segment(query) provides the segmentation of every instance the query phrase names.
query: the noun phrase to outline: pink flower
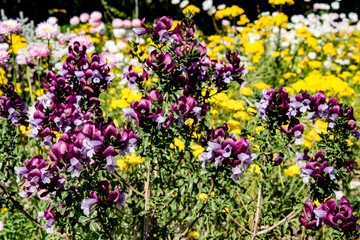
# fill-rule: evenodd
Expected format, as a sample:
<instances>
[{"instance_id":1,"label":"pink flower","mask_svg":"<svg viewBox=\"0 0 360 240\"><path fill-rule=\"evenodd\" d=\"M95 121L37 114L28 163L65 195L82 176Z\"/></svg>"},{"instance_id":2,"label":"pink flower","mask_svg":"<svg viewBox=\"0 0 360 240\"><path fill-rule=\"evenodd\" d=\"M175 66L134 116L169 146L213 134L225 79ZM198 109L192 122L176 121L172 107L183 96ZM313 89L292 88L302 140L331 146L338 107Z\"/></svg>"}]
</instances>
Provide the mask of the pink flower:
<instances>
[{"instance_id":1,"label":"pink flower","mask_svg":"<svg viewBox=\"0 0 360 240\"><path fill-rule=\"evenodd\" d=\"M132 26L135 27L140 27L141 25L141 20L139 19L133 19L132 22Z\"/></svg>"},{"instance_id":2,"label":"pink flower","mask_svg":"<svg viewBox=\"0 0 360 240\"><path fill-rule=\"evenodd\" d=\"M51 24L55 24L59 21L58 20L57 18L52 16L53 17L49 17L47 21L47 22Z\"/></svg>"},{"instance_id":3,"label":"pink flower","mask_svg":"<svg viewBox=\"0 0 360 240\"><path fill-rule=\"evenodd\" d=\"M27 49L23 48L24 49L19 49L17 53L16 60L17 64L21 65L25 65L33 62L34 58L29 52Z\"/></svg>"},{"instance_id":4,"label":"pink flower","mask_svg":"<svg viewBox=\"0 0 360 240\"><path fill-rule=\"evenodd\" d=\"M4 230L3 229L4 224L1 220L0 222L0 231Z\"/></svg>"},{"instance_id":5,"label":"pink flower","mask_svg":"<svg viewBox=\"0 0 360 240\"><path fill-rule=\"evenodd\" d=\"M9 54L8 54L7 50L3 49L0 49L0 64L5 63L9 58Z\"/></svg>"},{"instance_id":6,"label":"pink flower","mask_svg":"<svg viewBox=\"0 0 360 240\"><path fill-rule=\"evenodd\" d=\"M131 26L131 21L127 19L125 20L123 20L123 27L126 28L130 28Z\"/></svg>"},{"instance_id":7,"label":"pink flower","mask_svg":"<svg viewBox=\"0 0 360 240\"><path fill-rule=\"evenodd\" d=\"M99 55L100 59L100 63L101 65L103 64L109 67L110 68L111 68L115 67L117 62L116 58L114 54L108 52L104 52Z\"/></svg>"},{"instance_id":8,"label":"pink flower","mask_svg":"<svg viewBox=\"0 0 360 240\"><path fill-rule=\"evenodd\" d=\"M91 28L90 31L91 34L96 34L98 32L96 28Z\"/></svg>"},{"instance_id":9,"label":"pink flower","mask_svg":"<svg viewBox=\"0 0 360 240\"><path fill-rule=\"evenodd\" d=\"M43 39L51 39L57 37L57 36L60 32L60 29L58 25L56 24L52 24L47 22L43 22L43 23L38 24L37 28L35 30L36 34Z\"/></svg>"},{"instance_id":10,"label":"pink flower","mask_svg":"<svg viewBox=\"0 0 360 240\"><path fill-rule=\"evenodd\" d=\"M4 21L0 23L0 34L6 34L4 35L14 34L18 33L20 30L20 23L18 21L11 19Z\"/></svg>"},{"instance_id":11,"label":"pink flower","mask_svg":"<svg viewBox=\"0 0 360 240\"><path fill-rule=\"evenodd\" d=\"M225 19L222 20L222 25L225 26L229 26L230 25L230 21Z\"/></svg>"},{"instance_id":12,"label":"pink flower","mask_svg":"<svg viewBox=\"0 0 360 240\"><path fill-rule=\"evenodd\" d=\"M88 21L90 17L91 16L87 13L82 13L80 16L80 21L83 23L89 22Z\"/></svg>"},{"instance_id":13,"label":"pink flower","mask_svg":"<svg viewBox=\"0 0 360 240\"><path fill-rule=\"evenodd\" d=\"M92 44L92 40L88 37L84 35L85 36L77 36L71 39L70 38L69 45L72 46L75 42L79 42L79 43L87 48L91 47L93 43Z\"/></svg>"},{"instance_id":14,"label":"pink flower","mask_svg":"<svg viewBox=\"0 0 360 240\"><path fill-rule=\"evenodd\" d=\"M95 11L91 13L90 18L90 19L97 20L101 20L102 16L102 15L99 11Z\"/></svg>"},{"instance_id":15,"label":"pink flower","mask_svg":"<svg viewBox=\"0 0 360 240\"><path fill-rule=\"evenodd\" d=\"M112 25L114 28L118 28L122 27L123 23L123 21L121 19L117 18L115 18L114 20L113 18Z\"/></svg>"},{"instance_id":16,"label":"pink flower","mask_svg":"<svg viewBox=\"0 0 360 240\"><path fill-rule=\"evenodd\" d=\"M37 45L30 48L29 53L33 56L38 58L47 57L50 53L50 49L47 47L43 45Z\"/></svg>"},{"instance_id":17,"label":"pink flower","mask_svg":"<svg viewBox=\"0 0 360 240\"><path fill-rule=\"evenodd\" d=\"M101 20L99 19L94 19L90 18L89 23L91 26L96 27L100 26L101 24Z\"/></svg>"},{"instance_id":18,"label":"pink flower","mask_svg":"<svg viewBox=\"0 0 360 240\"><path fill-rule=\"evenodd\" d=\"M70 24L73 25L77 25L81 22L80 21L79 17L75 16L73 16L70 20Z\"/></svg>"}]
</instances>

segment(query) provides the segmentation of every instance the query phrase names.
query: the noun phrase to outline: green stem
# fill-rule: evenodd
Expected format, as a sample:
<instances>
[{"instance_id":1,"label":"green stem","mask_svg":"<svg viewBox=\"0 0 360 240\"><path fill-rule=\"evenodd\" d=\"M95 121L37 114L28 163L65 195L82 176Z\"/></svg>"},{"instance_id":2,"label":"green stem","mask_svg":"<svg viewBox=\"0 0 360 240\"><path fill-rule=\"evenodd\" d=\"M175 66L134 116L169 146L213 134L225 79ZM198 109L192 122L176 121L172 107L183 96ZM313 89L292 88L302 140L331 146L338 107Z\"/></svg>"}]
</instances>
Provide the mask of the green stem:
<instances>
[{"instance_id":1,"label":"green stem","mask_svg":"<svg viewBox=\"0 0 360 240\"><path fill-rule=\"evenodd\" d=\"M34 100L31 81L29 67L27 64L26 69L26 73L28 81L29 89L30 93L31 103L34 104Z\"/></svg>"},{"instance_id":2,"label":"green stem","mask_svg":"<svg viewBox=\"0 0 360 240\"><path fill-rule=\"evenodd\" d=\"M40 59L39 57L37 64L37 79L39 83L39 89L41 89L40 76ZM36 84L35 85L36 87Z\"/></svg>"},{"instance_id":3,"label":"green stem","mask_svg":"<svg viewBox=\"0 0 360 240\"><path fill-rule=\"evenodd\" d=\"M50 55L49 53L47 60L48 66L47 67L49 72L50 68L50 60L51 52L50 43L50 39L48 39L48 43L47 41L48 45L48 47L50 51Z\"/></svg>"},{"instance_id":4,"label":"green stem","mask_svg":"<svg viewBox=\"0 0 360 240\"><path fill-rule=\"evenodd\" d=\"M219 32L219 30L216 23L214 15L212 15L212 18L215 29L218 34Z\"/></svg>"},{"instance_id":5,"label":"green stem","mask_svg":"<svg viewBox=\"0 0 360 240\"><path fill-rule=\"evenodd\" d=\"M278 165L279 176L281 184L283 189L285 189L284 183L282 177L280 165Z\"/></svg>"},{"instance_id":6,"label":"green stem","mask_svg":"<svg viewBox=\"0 0 360 240\"><path fill-rule=\"evenodd\" d=\"M15 58L15 54L13 44L12 38L13 40L11 33L10 35L10 43L12 52L12 56L13 70L13 83L16 91L16 74L17 70L16 72Z\"/></svg>"}]
</instances>

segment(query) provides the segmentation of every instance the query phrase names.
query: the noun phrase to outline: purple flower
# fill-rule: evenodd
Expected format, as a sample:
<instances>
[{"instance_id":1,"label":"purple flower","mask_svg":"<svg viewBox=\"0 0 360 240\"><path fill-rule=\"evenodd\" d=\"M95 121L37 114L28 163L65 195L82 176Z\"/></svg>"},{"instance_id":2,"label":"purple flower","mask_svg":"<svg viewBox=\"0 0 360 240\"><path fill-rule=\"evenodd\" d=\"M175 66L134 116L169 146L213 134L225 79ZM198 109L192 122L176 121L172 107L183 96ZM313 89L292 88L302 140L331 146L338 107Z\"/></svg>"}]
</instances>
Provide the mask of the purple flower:
<instances>
[{"instance_id":1,"label":"purple flower","mask_svg":"<svg viewBox=\"0 0 360 240\"><path fill-rule=\"evenodd\" d=\"M84 199L81 204L81 209L83 210L84 214L84 215L89 216L91 210L92 210L98 205L101 203L98 199L98 198L95 192L94 191L90 191L89 196L92 197L88 199Z\"/></svg>"},{"instance_id":2,"label":"purple flower","mask_svg":"<svg viewBox=\"0 0 360 240\"><path fill-rule=\"evenodd\" d=\"M84 168L81 164L79 160L74 157L70 159L70 164L71 164L67 171L71 173L71 177L76 178L74 177L79 177L82 170L83 172Z\"/></svg>"}]
</instances>

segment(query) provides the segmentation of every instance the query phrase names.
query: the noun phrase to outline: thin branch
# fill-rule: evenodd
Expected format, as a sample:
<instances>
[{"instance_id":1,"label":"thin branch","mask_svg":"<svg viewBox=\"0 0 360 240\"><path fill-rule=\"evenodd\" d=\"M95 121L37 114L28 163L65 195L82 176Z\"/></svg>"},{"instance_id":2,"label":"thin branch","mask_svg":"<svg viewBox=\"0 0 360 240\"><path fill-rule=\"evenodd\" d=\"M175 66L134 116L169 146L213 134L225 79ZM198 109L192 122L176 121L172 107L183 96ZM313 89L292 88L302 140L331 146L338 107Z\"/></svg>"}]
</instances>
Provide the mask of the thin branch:
<instances>
[{"instance_id":1,"label":"thin branch","mask_svg":"<svg viewBox=\"0 0 360 240\"><path fill-rule=\"evenodd\" d=\"M150 165L149 163L147 176L147 180L145 183L145 210L148 211L149 209L150 190L150 176L151 170ZM150 215L148 212L145 216L144 221L144 232L143 239L146 240L149 234L150 230Z\"/></svg>"},{"instance_id":2,"label":"thin branch","mask_svg":"<svg viewBox=\"0 0 360 240\"><path fill-rule=\"evenodd\" d=\"M244 208L248 215L250 215L250 214L249 210L248 210L246 205L244 201L243 200L243 199L237 189L236 192Z\"/></svg>"},{"instance_id":3,"label":"thin branch","mask_svg":"<svg viewBox=\"0 0 360 240\"><path fill-rule=\"evenodd\" d=\"M240 224L228 211L228 216L243 230L250 234L254 234L252 232Z\"/></svg>"},{"instance_id":4,"label":"thin branch","mask_svg":"<svg viewBox=\"0 0 360 240\"><path fill-rule=\"evenodd\" d=\"M255 236L258 236L266 233L272 230L280 225L286 221L291 219L296 216L295 211L293 211L284 218L283 219L272 226L264 230L257 233L256 234Z\"/></svg>"},{"instance_id":5,"label":"thin branch","mask_svg":"<svg viewBox=\"0 0 360 240\"><path fill-rule=\"evenodd\" d=\"M212 178L211 181L212 183L209 191L207 195L207 197L204 202L202 207L201 208L198 212L195 219L189 226L182 234L180 238L182 238L186 236L190 230L198 220L201 216L208 202L210 195L214 188L215 182L215 180L217 176L217 172L216 172L214 177L214 181Z\"/></svg>"},{"instance_id":6,"label":"thin branch","mask_svg":"<svg viewBox=\"0 0 360 240\"><path fill-rule=\"evenodd\" d=\"M29 214L25 211L19 202L15 200L7 190L4 185L0 182L0 186L3 190L8 196L8 199L11 200L14 205L21 213L38 227L42 229L46 230L42 225ZM63 238L67 240L69 240L68 236L66 234L62 234L58 232L54 231L53 232L52 234Z\"/></svg>"},{"instance_id":7,"label":"thin branch","mask_svg":"<svg viewBox=\"0 0 360 240\"><path fill-rule=\"evenodd\" d=\"M260 183L259 188L257 204L256 216L255 220L255 224L253 230L253 234L251 238L252 240L256 237L256 233L261 214L261 207L262 191L262 186Z\"/></svg>"},{"instance_id":8,"label":"thin branch","mask_svg":"<svg viewBox=\"0 0 360 240\"><path fill-rule=\"evenodd\" d=\"M98 214L98 218L106 234L109 238L110 240L114 240L113 236L111 234L104 223L102 217L101 219L101 214L102 213Z\"/></svg>"},{"instance_id":9,"label":"thin branch","mask_svg":"<svg viewBox=\"0 0 360 240\"><path fill-rule=\"evenodd\" d=\"M256 236L259 236L268 232L272 230L280 225L286 221L290 220L296 216L296 214L294 210L291 212L284 218L278 222L276 223L272 226L264 230L257 233L256 232ZM304 202L306 202L310 197L311 196L307 196L303 201Z\"/></svg>"},{"instance_id":10,"label":"thin branch","mask_svg":"<svg viewBox=\"0 0 360 240\"><path fill-rule=\"evenodd\" d=\"M119 180L126 185L133 191L137 194L145 198L145 195L137 190L129 183L124 179L116 172L114 172L113 175Z\"/></svg>"}]
</instances>

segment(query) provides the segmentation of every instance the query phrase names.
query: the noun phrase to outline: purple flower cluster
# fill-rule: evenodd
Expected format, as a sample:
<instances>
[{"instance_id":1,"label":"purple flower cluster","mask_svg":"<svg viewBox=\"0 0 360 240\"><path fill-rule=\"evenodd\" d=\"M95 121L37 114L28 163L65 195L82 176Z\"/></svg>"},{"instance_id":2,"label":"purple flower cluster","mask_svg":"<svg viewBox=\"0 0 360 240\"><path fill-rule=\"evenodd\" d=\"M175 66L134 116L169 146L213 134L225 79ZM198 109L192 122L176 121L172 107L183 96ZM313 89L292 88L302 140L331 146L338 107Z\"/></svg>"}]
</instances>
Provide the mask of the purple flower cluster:
<instances>
[{"instance_id":1,"label":"purple flower cluster","mask_svg":"<svg viewBox=\"0 0 360 240\"><path fill-rule=\"evenodd\" d=\"M86 216L89 216L91 210L93 210L96 206L100 205L103 206L107 204L116 204L116 206L119 210L126 205L125 201L127 196L125 195L127 194L120 194L119 188L117 187L114 191L109 193L110 189L109 184L107 181L101 181L98 193L97 195L95 191L90 191L89 196L91 197L83 200L81 204L81 208ZM102 196L98 197L98 195L99 194ZM102 200L100 199L105 198Z\"/></svg>"},{"instance_id":2,"label":"purple flower cluster","mask_svg":"<svg viewBox=\"0 0 360 240\"><path fill-rule=\"evenodd\" d=\"M199 107L199 104L195 99L193 96L180 96L178 99L177 103L172 104L170 109L171 111L176 113L179 126L180 128L184 122L185 119L190 119L188 118L194 119L195 123L199 122L202 118L204 116L205 116L209 109L209 105L203 102L202 102Z\"/></svg>"},{"instance_id":3,"label":"purple flower cluster","mask_svg":"<svg viewBox=\"0 0 360 240\"><path fill-rule=\"evenodd\" d=\"M86 53L86 47L76 42L69 49L70 54L63 65L63 69L57 73L51 71L46 74L47 82L42 84L49 92L39 97L37 103L29 109L30 131L29 136L37 138L48 128L52 131L57 131L62 133L66 133L74 129L78 129L89 119L95 115L102 115L99 97L100 93L105 91L111 82L113 76L109 74L109 68L104 65L101 65L99 56L94 54L89 63ZM47 137L48 135L42 137Z\"/></svg>"},{"instance_id":4,"label":"purple flower cluster","mask_svg":"<svg viewBox=\"0 0 360 240\"><path fill-rule=\"evenodd\" d=\"M210 141L207 142L207 147L206 151L201 153L200 161L202 161L202 167L205 168L207 162L210 161L214 162L215 166L226 165L231 166L232 172L231 178L235 180L243 176L243 171L251 165L252 161L256 156L256 154L252 154L250 149L250 145L243 136L238 140L233 136L228 136L228 128L226 124L222 124L224 125L212 131Z\"/></svg>"},{"instance_id":5,"label":"purple flower cluster","mask_svg":"<svg viewBox=\"0 0 360 240\"><path fill-rule=\"evenodd\" d=\"M17 174L25 180L20 196L29 197L38 194L42 195L48 193L46 199L50 200L58 190L67 191L74 187L72 178L78 178L77 183L82 180L83 172L87 172L86 176L102 171L106 171L111 174L119 167L115 163L115 157L119 154L123 155L135 152L135 146L141 141L129 125L118 131L110 117L107 122L103 119L100 107L99 95L107 89L113 77L110 73L106 62L101 63L99 56L94 54L89 61L86 54L86 47L75 41L69 48L69 55L63 65L62 70L57 73L53 72L47 72L47 82L42 82L48 93L37 98L37 102L30 109L28 114L31 131L28 135L42 140L41 145L50 148L49 155L50 164L41 157L37 156L30 160L25 160L24 167L15 167ZM119 193L118 187L113 193L107 192L107 202L115 203L119 208L124 205L125 195ZM53 208L48 208L46 211L39 213L39 217L47 220L45 227L51 232L52 226L56 220ZM61 137L57 139L55 132L61 132ZM98 179L94 177L93 184L99 184ZM106 184L100 184L102 186L106 188ZM70 210L71 206L64 206Z\"/></svg>"},{"instance_id":6,"label":"purple flower cluster","mask_svg":"<svg viewBox=\"0 0 360 240\"><path fill-rule=\"evenodd\" d=\"M44 228L45 228L47 233L53 233L54 229L53 230L53 225L57 219L56 217L57 213L54 206L53 208L50 204L46 209L45 211L39 212L38 213L38 218L37 216L38 223L43 217L46 221Z\"/></svg>"},{"instance_id":7,"label":"purple flower cluster","mask_svg":"<svg viewBox=\"0 0 360 240\"><path fill-rule=\"evenodd\" d=\"M7 119L13 124L16 126L23 125L27 126L29 124L25 121L27 120L27 116L26 105L23 101L21 97L15 92L14 85L10 83L9 82L6 86L2 86L1 89L4 93L0 98L0 116Z\"/></svg>"},{"instance_id":8,"label":"purple flower cluster","mask_svg":"<svg viewBox=\"0 0 360 240\"><path fill-rule=\"evenodd\" d=\"M332 98L327 101L324 92L320 91L313 96L307 93L300 93L293 97L289 98L285 88L281 87L279 90L271 89L268 90L264 89L260 101L255 104L259 115L263 120L272 119L276 119L279 125L285 124L286 122L290 122L288 130L283 127L280 128L289 136L295 136L295 144L300 145L304 139L302 136L304 129L298 119L300 117L307 112L308 112L310 119L314 120L320 118L324 119L329 123L328 128L334 128L336 119L340 117L344 118L348 123L350 129L359 139L360 135L356 128L357 124L353 114L353 109L344 107L338 103L337 99Z\"/></svg>"},{"instance_id":9,"label":"purple flower cluster","mask_svg":"<svg viewBox=\"0 0 360 240\"><path fill-rule=\"evenodd\" d=\"M90 120L84 124L81 130L76 131L72 134L66 133L59 139L57 143L52 146L49 154L50 160L63 169L70 173L72 178L79 177L82 171L95 162L95 159L106 159L106 164L102 167L110 173L113 173L118 166L115 163L114 157L120 154L135 152L135 145L141 141L136 134L132 131L131 127L124 128L119 132L116 128L113 123L102 124L98 122L92 122Z\"/></svg>"},{"instance_id":10,"label":"purple flower cluster","mask_svg":"<svg viewBox=\"0 0 360 240\"><path fill-rule=\"evenodd\" d=\"M129 118L130 119L134 119L138 125L142 127L149 123L154 122L156 123L159 130L163 127L165 128L172 124L174 120L174 116L169 111L165 117L164 111L159 105L163 102L163 98L161 93L159 93L157 89L152 89L148 94L148 96L146 92L145 96L140 99L140 101L132 101L130 104L130 108L123 108L125 119Z\"/></svg>"},{"instance_id":11,"label":"purple flower cluster","mask_svg":"<svg viewBox=\"0 0 360 240\"><path fill-rule=\"evenodd\" d=\"M298 152L296 153L298 162L297 162L300 167L300 172L301 170L300 176L303 177L303 181L304 183L308 183L311 177L315 179L319 179L324 180L328 176L331 180L335 180L337 171L333 167L329 165L328 161L325 161L325 159L324 152L320 150L317 151L313 159L308 156L308 150L305 150L303 154Z\"/></svg>"},{"instance_id":12,"label":"purple flower cluster","mask_svg":"<svg viewBox=\"0 0 360 240\"><path fill-rule=\"evenodd\" d=\"M172 18L164 16L155 20L153 26L146 27L144 23L145 19L142 20L142 28L138 28L134 29L137 38L142 35L147 34L151 34L152 38L162 43L167 43L168 46L163 53L162 50L155 50L151 52L149 57L145 60L145 65L147 69L140 78L136 72L129 70L124 73L124 77L129 81L130 86L134 86L135 80L139 82L146 79L150 72L154 72L158 75L160 79L171 79L170 83L176 90L181 89L190 89L195 90L202 87L204 83L214 84L219 88L223 88L233 81L237 81L241 86L246 82L242 79L248 71L244 67L240 65L240 58L238 53L231 53L230 51L226 53L227 65L222 61L212 61L208 55L206 47L202 45L194 38L195 30L193 21L189 22L184 20L172 29L173 22Z\"/></svg>"},{"instance_id":13,"label":"purple flower cluster","mask_svg":"<svg viewBox=\"0 0 360 240\"><path fill-rule=\"evenodd\" d=\"M41 155L37 155L30 160L26 159L24 162L25 167L15 167L15 170L19 177L25 178L25 182L22 185L23 190L18 194L22 197L30 197L38 193L39 189L45 189L49 188L58 189L63 187L65 183L65 179L59 174L59 170L56 165L51 167L49 165L42 157Z\"/></svg>"},{"instance_id":14,"label":"purple flower cluster","mask_svg":"<svg viewBox=\"0 0 360 240\"><path fill-rule=\"evenodd\" d=\"M305 203L302 213L299 214L299 219L302 225L306 227L307 229L318 230L325 224L331 227L336 228L345 232L351 232L356 230L358 217L357 215L353 215L353 208L345 196L343 196L337 206L336 200L332 198L328 199L323 203L316 207L314 206L313 202L309 201Z\"/></svg>"},{"instance_id":15,"label":"purple flower cluster","mask_svg":"<svg viewBox=\"0 0 360 240\"><path fill-rule=\"evenodd\" d=\"M150 122L156 122L159 131L161 127L166 128L174 123L176 113L177 119L180 128L186 119L194 119L195 123L199 122L209 109L209 105L202 102L199 107L199 104L193 96L181 96L177 99L177 103L173 103L170 108L170 110L166 114L160 105L163 103L163 98L161 93L159 93L157 89L152 89L146 96L141 98L140 101L132 101L130 104L130 108L123 108L125 119L134 119L141 128Z\"/></svg>"}]
</instances>

